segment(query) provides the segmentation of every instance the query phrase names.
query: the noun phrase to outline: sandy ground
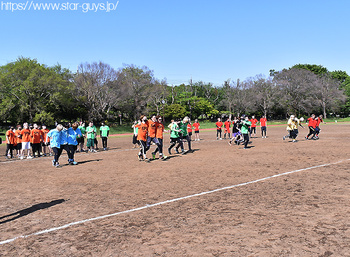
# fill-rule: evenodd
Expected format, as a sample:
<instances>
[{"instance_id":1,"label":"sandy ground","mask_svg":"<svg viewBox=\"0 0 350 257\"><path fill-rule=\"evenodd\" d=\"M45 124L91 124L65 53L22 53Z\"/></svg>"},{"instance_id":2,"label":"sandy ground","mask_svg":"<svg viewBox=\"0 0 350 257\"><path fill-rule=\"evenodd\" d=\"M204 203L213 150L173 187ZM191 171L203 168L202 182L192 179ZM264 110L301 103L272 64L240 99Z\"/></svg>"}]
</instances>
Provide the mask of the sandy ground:
<instances>
[{"instance_id":1,"label":"sandy ground","mask_svg":"<svg viewBox=\"0 0 350 257\"><path fill-rule=\"evenodd\" d=\"M28 160L6 161L2 155L0 161L0 256L325 256L350 256L350 224L349 220L350 206L350 124L327 124L323 126L319 141L305 141L306 130L300 130L299 142L295 143L281 140L285 133L285 127L268 127L268 138L252 138L251 148L244 150L242 146L229 146L226 140L216 140L215 131L202 131L200 142L192 142L195 152L184 155L171 155L167 161L156 160L146 163L137 161L137 149L132 149L130 137L109 138L109 151L76 154L77 166L64 166L57 168L51 166L51 156ZM54 231L47 230L66 225L71 225ZM61 164L66 163L66 156L61 156ZM165 135L165 144L167 147L169 135ZM101 217L108 214L116 214L109 217ZM30 235L24 239L16 237ZM79 225L70 223L82 221ZM96 217L101 219L87 220ZM4 145L0 149L4 153ZM210 193L196 195L202 192Z\"/></svg>"}]
</instances>

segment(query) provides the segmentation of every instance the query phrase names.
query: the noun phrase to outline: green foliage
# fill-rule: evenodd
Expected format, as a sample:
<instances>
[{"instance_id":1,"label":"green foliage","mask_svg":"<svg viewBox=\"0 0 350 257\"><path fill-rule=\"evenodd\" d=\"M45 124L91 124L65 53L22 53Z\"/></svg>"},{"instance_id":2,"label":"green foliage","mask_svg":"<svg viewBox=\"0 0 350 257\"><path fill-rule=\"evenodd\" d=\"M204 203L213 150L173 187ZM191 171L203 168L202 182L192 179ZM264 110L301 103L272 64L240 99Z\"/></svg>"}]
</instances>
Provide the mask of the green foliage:
<instances>
[{"instance_id":1,"label":"green foliage","mask_svg":"<svg viewBox=\"0 0 350 257\"><path fill-rule=\"evenodd\" d=\"M55 121L52 113L48 113L45 111L40 112L42 113L37 113L33 119L33 122L44 124L47 126L53 126L55 123Z\"/></svg>"},{"instance_id":2,"label":"green foliage","mask_svg":"<svg viewBox=\"0 0 350 257\"><path fill-rule=\"evenodd\" d=\"M328 69L322 66L323 65L307 64L299 64L292 66L291 69L295 68L300 69L305 69L310 71L317 75L320 75L328 73Z\"/></svg>"},{"instance_id":3,"label":"green foliage","mask_svg":"<svg viewBox=\"0 0 350 257\"><path fill-rule=\"evenodd\" d=\"M172 104L167 106L166 105L165 112L165 118L170 119L181 119L187 115L188 115L188 113L185 107L179 104Z\"/></svg>"}]
</instances>

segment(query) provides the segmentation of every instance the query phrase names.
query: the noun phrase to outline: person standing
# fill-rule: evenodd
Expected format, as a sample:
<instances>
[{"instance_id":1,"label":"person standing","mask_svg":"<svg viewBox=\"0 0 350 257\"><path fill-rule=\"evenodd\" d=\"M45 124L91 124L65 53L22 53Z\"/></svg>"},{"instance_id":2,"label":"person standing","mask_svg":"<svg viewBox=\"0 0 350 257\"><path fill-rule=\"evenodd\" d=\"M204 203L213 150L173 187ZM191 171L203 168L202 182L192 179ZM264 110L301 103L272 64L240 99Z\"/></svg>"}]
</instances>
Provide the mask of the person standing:
<instances>
[{"instance_id":1,"label":"person standing","mask_svg":"<svg viewBox=\"0 0 350 257\"><path fill-rule=\"evenodd\" d=\"M38 129L38 126L35 122L33 125L33 128L30 133L32 146L33 158L35 158L35 153L37 153L37 157L41 157L40 150L41 146L41 142L45 141L43 139L42 133L40 129Z\"/></svg>"},{"instance_id":2,"label":"person standing","mask_svg":"<svg viewBox=\"0 0 350 257\"><path fill-rule=\"evenodd\" d=\"M17 157L19 158L21 157L22 143L22 139L21 132L22 128L21 125L17 125L17 128L15 132L16 141L17 145L16 147L17 153Z\"/></svg>"},{"instance_id":3,"label":"person standing","mask_svg":"<svg viewBox=\"0 0 350 257\"><path fill-rule=\"evenodd\" d=\"M77 140L78 144L80 147L80 152L81 152L85 151L84 146L85 137L86 131L85 124L84 122L80 122L80 125L78 127L80 130L83 136L79 137ZM78 153L78 150L77 151Z\"/></svg>"},{"instance_id":4,"label":"person standing","mask_svg":"<svg viewBox=\"0 0 350 257\"><path fill-rule=\"evenodd\" d=\"M87 147L88 148L90 152L96 152L94 145L96 136L96 128L91 120L89 123L89 125L86 129Z\"/></svg>"},{"instance_id":5,"label":"person standing","mask_svg":"<svg viewBox=\"0 0 350 257\"><path fill-rule=\"evenodd\" d=\"M250 131L250 135L252 138L256 136L256 126L258 122L259 121L255 118L254 114L250 120L251 124Z\"/></svg>"},{"instance_id":6,"label":"person standing","mask_svg":"<svg viewBox=\"0 0 350 257\"><path fill-rule=\"evenodd\" d=\"M6 152L5 157L6 155L6 159L11 158L12 160L13 156L13 152L14 146L16 140L15 133L13 131L14 127L12 126L10 126L6 133L6 141L7 145Z\"/></svg>"},{"instance_id":7,"label":"person standing","mask_svg":"<svg viewBox=\"0 0 350 257\"><path fill-rule=\"evenodd\" d=\"M34 157L30 156L30 148L31 150L30 143L30 131L28 123L24 123L23 125L23 129L21 131L22 142L22 146L21 157L19 158L23 159L24 157L25 151L27 151L27 159L30 159Z\"/></svg>"},{"instance_id":8,"label":"person standing","mask_svg":"<svg viewBox=\"0 0 350 257\"><path fill-rule=\"evenodd\" d=\"M107 142L109 134L110 128L102 122L101 124L100 131L100 136L102 140L103 150L107 150Z\"/></svg>"},{"instance_id":9,"label":"person standing","mask_svg":"<svg viewBox=\"0 0 350 257\"><path fill-rule=\"evenodd\" d=\"M230 132L231 122L229 118L224 122L224 139L226 139L226 134L228 134L228 138L231 139L231 134Z\"/></svg>"},{"instance_id":10,"label":"person standing","mask_svg":"<svg viewBox=\"0 0 350 257\"><path fill-rule=\"evenodd\" d=\"M48 137L47 136L47 135L50 130L48 129L47 129L46 125L42 125L42 129L41 129L43 137L44 142L43 140L42 144L43 154L45 157L47 154L47 149L48 151L50 156L52 155L52 151L50 147L50 141Z\"/></svg>"},{"instance_id":11,"label":"person standing","mask_svg":"<svg viewBox=\"0 0 350 257\"><path fill-rule=\"evenodd\" d=\"M266 138L267 122L266 116L262 116L260 119L261 132L262 138Z\"/></svg>"},{"instance_id":12,"label":"person standing","mask_svg":"<svg viewBox=\"0 0 350 257\"><path fill-rule=\"evenodd\" d=\"M217 130L217 132L216 135L218 141L219 139L222 140L222 129L223 123L221 122L221 118L218 118L216 123L215 123Z\"/></svg>"},{"instance_id":13,"label":"person standing","mask_svg":"<svg viewBox=\"0 0 350 257\"><path fill-rule=\"evenodd\" d=\"M199 131L200 127L200 125L197 118L196 120L195 118L195 123L193 123L193 126L195 134L195 141L200 141Z\"/></svg>"}]
</instances>

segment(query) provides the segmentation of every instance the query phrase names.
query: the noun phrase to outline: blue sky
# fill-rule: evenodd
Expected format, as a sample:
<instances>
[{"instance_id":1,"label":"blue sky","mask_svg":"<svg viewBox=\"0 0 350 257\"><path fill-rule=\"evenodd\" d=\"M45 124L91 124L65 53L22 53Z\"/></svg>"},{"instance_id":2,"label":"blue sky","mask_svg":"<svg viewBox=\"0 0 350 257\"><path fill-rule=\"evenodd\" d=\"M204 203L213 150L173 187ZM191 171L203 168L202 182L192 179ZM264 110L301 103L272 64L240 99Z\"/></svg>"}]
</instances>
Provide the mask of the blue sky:
<instances>
[{"instance_id":1,"label":"blue sky","mask_svg":"<svg viewBox=\"0 0 350 257\"><path fill-rule=\"evenodd\" d=\"M301 63L305 63L322 65L330 70L345 70L350 76L350 32L350 20L348 16L350 9L350 1L344 0L331 1L313 0L306 1L220 0L215 1L181 0L120 0L114 12L95 11L84 12L80 7L76 10L62 11L6 11L4 3L27 3L23 0L0 0L0 22L1 40L0 65L14 61L20 56L35 58L41 63L51 66L58 63L74 72L80 63L87 62L102 61L117 69L126 64L149 67L158 79L166 78L169 84L187 83L191 77L195 81L211 82L218 86L228 79L244 79L260 74L268 75L270 69L280 70ZM74 3L95 5L108 2L101 0L33 0L34 3ZM109 0L110 3L117 4L117 0Z\"/></svg>"}]
</instances>

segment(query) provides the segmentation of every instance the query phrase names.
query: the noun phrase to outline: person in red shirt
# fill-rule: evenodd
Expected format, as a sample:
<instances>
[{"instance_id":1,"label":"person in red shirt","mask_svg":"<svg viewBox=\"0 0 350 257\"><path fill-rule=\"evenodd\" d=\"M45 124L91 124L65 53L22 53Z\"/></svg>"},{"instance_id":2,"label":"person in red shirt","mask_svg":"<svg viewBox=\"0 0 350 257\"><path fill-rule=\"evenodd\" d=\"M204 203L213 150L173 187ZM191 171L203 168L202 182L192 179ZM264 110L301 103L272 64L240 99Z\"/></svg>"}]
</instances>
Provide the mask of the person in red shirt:
<instances>
[{"instance_id":1,"label":"person in red shirt","mask_svg":"<svg viewBox=\"0 0 350 257\"><path fill-rule=\"evenodd\" d=\"M153 159L155 159L155 156L158 151L159 151L159 159L165 160L168 157L163 155L163 133L167 131L164 130L164 126L162 123L162 117L160 116L156 116L157 120L156 137L158 141L159 145L158 146L152 154Z\"/></svg>"},{"instance_id":2,"label":"person in red shirt","mask_svg":"<svg viewBox=\"0 0 350 257\"><path fill-rule=\"evenodd\" d=\"M198 141L196 140L200 141L199 133L200 125L198 122L198 119L195 119L195 123L193 125L194 130L195 134L195 141Z\"/></svg>"},{"instance_id":3,"label":"person in red shirt","mask_svg":"<svg viewBox=\"0 0 350 257\"><path fill-rule=\"evenodd\" d=\"M16 141L15 135L13 131L14 127L12 126L10 126L8 131L6 133L6 140L7 146L6 153L5 155L7 159L9 158L13 158L13 153L14 145Z\"/></svg>"},{"instance_id":4,"label":"person in red shirt","mask_svg":"<svg viewBox=\"0 0 350 257\"><path fill-rule=\"evenodd\" d=\"M40 153L41 143L43 140L43 138L41 130L39 129L37 123L33 124L33 128L30 133L32 146L33 158L35 158L35 154L37 151L37 157L40 157Z\"/></svg>"},{"instance_id":5,"label":"person in red shirt","mask_svg":"<svg viewBox=\"0 0 350 257\"><path fill-rule=\"evenodd\" d=\"M256 126L258 122L258 120L254 117L256 116L252 116L252 118L250 120L251 123L250 132L251 137L255 137L256 135Z\"/></svg>"},{"instance_id":6,"label":"person in red shirt","mask_svg":"<svg viewBox=\"0 0 350 257\"><path fill-rule=\"evenodd\" d=\"M147 150L147 146L146 146L148 130L149 124L148 126L147 117L143 115L140 118L140 123L135 126L136 127L138 128L138 133L137 140L139 141L140 145L140 151L138 155L138 159L141 161L144 160L148 162L149 162L149 158L148 160L146 154Z\"/></svg>"},{"instance_id":7,"label":"person in red shirt","mask_svg":"<svg viewBox=\"0 0 350 257\"><path fill-rule=\"evenodd\" d=\"M190 120L189 123L187 125L187 129L188 135L191 141L192 141L192 137L191 139L192 133L192 125Z\"/></svg>"},{"instance_id":8,"label":"person in red shirt","mask_svg":"<svg viewBox=\"0 0 350 257\"><path fill-rule=\"evenodd\" d=\"M315 138L318 139L319 139L319 134L321 130L319 126L321 122L325 124L326 124L323 120L323 115L318 115L320 116L315 118L316 122L315 134Z\"/></svg>"},{"instance_id":9,"label":"person in red shirt","mask_svg":"<svg viewBox=\"0 0 350 257\"><path fill-rule=\"evenodd\" d=\"M266 116L262 116L260 119L261 132L262 138L266 138L266 129L267 121Z\"/></svg>"},{"instance_id":10,"label":"person in red shirt","mask_svg":"<svg viewBox=\"0 0 350 257\"><path fill-rule=\"evenodd\" d=\"M22 159L24 158L25 150L27 150L27 159L30 159L34 157L30 156L30 131L28 123L24 123L23 125L23 129L21 130L22 146L21 156L20 159Z\"/></svg>"},{"instance_id":11,"label":"person in red shirt","mask_svg":"<svg viewBox=\"0 0 350 257\"><path fill-rule=\"evenodd\" d=\"M219 140L219 134L220 136L220 140L222 140L222 135L221 137L222 133L222 129L223 123L222 123L220 118L218 118L218 121L216 123L217 130L216 137L217 135L217 140Z\"/></svg>"},{"instance_id":12,"label":"person in red shirt","mask_svg":"<svg viewBox=\"0 0 350 257\"><path fill-rule=\"evenodd\" d=\"M224 126L224 139L226 139L226 134L228 134L228 138L231 139L230 134L230 130L231 122L229 118L225 121Z\"/></svg>"},{"instance_id":13,"label":"person in red shirt","mask_svg":"<svg viewBox=\"0 0 350 257\"><path fill-rule=\"evenodd\" d=\"M305 138L307 141L312 134L312 138L310 139L316 139L315 136L316 132L315 128L316 130L317 120L315 118L315 114L312 114L310 118L307 119L308 123L309 133Z\"/></svg>"}]
</instances>

